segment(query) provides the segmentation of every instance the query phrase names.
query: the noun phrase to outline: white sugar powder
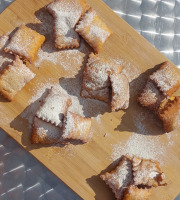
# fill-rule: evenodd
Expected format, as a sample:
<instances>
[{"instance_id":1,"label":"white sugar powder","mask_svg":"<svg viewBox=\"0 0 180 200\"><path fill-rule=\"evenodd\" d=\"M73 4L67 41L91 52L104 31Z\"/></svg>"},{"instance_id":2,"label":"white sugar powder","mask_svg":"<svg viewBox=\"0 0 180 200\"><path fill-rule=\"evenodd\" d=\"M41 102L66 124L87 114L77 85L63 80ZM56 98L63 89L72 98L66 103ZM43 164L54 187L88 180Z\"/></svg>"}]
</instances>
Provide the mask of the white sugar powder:
<instances>
[{"instance_id":1,"label":"white sugar powder","mask_svg":"<svg viewBox=\"0 0 180 200\"><path fill-rule=\"evenodd\" d=\"M128 154L131 156L136 155L136 156L148 159L161 160L163 159L161 158L165 155L166 147L163 145L162 144L159 139L159 136L155 136L143 135L135 133L132 133L132 134L127 141L122 141L117 144L116 143L113 147L113 152L111 156L112 159L115 160L119 158L119 157L123 155Z\"/></svg>"},{"instance_id":2,"label":"white sugar powder","mask_svg":"<svg viewBox=\"0 0 180 200\"><path fill-rule=\"evenodd\" d=\"M52 41L47 41L42 48L38 52L38 58L35 62L34 64L36 67L43 66L44 61L48 61L54 64L55 65L59 65L65 69L66 71L70 71L71 73L71 75L75 75L78 71L77 67L75 66L81 66L83 63L85 56L89 54L90 52L90 50L86 43L82 40L80 44L80 48L76 49L63 50L59 51L55 49L54 49Z\"/></svg>"},{"instance_id":3,"label":"white sugar powder","mask_svg":"<svg viewBox=\"0 0 180 200\"><path fill-rule=\"evenodd\" d=\"M103 44L107 38L107 36L108 38L110 34L109 31L107 31L97 26L93 25L89 27L91 28L90 29L89 34L88 32L89 37L95 38L99 38L100 39Z\"/></svg>"},{"instance_id":4,"label":"white sugar powder","mask_svg":"<svg viewBox=\"0 0 180 200\"><path fill-rule=\"evenodd\" d=\"M47 90L51 88L52 86L61 93L68 95L69 95L72 101L72 105L70 106L69 111L76 113L84 117L96 117L99 113L103 114L104 112L108 111L109 107L109 105L101 101L96 100L92 99L87 99L83 98L80 96L81 86L81 77L76 76L78 77L74 78L70 78L64 79L60 81L60 85L58 84L50 84L51 80L49 80L49 82L45 84L39 84L33 89L34 93L28 103L30 104L21 115L22 117L27 119L28 120L30 124L32 124L32 120L40 105L42 100L47 92Z\"/></svg>"},{"instance_id":5,"label":"white sugar powder","mask_svg":"<svg viewBox=\"0 0 180 200\"><path fill-rule=\"evenodd\" d=\"M14 56L13 56L9 54L4 52L4 48L5 46L8 42L9 37L5 35L4 35L0 37L0 72L9 64L13 61Z\"/></svg>"}]
</instances>

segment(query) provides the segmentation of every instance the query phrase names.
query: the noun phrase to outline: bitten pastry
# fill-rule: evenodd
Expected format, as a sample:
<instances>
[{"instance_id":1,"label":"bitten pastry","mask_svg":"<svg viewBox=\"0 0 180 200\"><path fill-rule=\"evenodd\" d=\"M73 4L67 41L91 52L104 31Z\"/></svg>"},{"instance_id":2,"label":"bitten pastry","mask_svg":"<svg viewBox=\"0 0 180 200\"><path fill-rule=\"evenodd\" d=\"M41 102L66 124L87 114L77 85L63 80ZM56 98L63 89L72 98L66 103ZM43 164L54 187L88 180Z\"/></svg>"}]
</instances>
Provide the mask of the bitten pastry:
<instances>
[{"instance_id":1,"label":"bitten pastry","mask_svg":"<svg viewBox=\"0 0 180 200\"><path fill-rule=\"evenodd\" d=\"M165 96L171 96L180 86L180 72L178 72L178 68L172 65L168 62L167 61L163 63L162 63L159 69L152 74L149 78L154 82L159 89L161 91L162 91Z\"/></svg>"},{"instance_id":2,"label":"bitten pastry","mask_svg":"<svg viewBox=\"0 0 180 200\"><path fill-rule=\"evenodd\" d=\"M149 79L146 84L144 89L143 90L143 91L137 99L138 102L143 106L148 108L153 111L154 111L155 114L158 114L158 109L161 103L165 98L165 97L161 91L159 91L159 90L155 84L156 83L154 83Z\"/></svg>"},{"instance_id":3,"label":"bitten pastry","mask_svg":"<svg viewBox=\"0 0 180 200\"><path fill-rule=\"evenodd\" d=\"M61 143L65 143L65 142L62 137L62 129L59 127L47 122L42 120L37 117L34 118L33 126L33 130L31 139L32 143L39 144L46 144Z\"/></svg>"},{"instance_id":4,"label":"bitten pastry","mask_svg":"<svg viewBox=\"0 0 180 200\"><path fill-rule=\"evenodd\" d=\"M122 66L120 66L111 62L110 62L103 58L101 58L97 55L94 55L94 53L91 53L89 57L88 61L85 67L83 75L82 89L81 94L82 97L91 98L107 102L109 101L109 92L110 82L109 75L115 73L120 73L122 70Z\"/></svg>"},{"instance_id":5,"label":"bitten pastry","mask_svg":"<svg viewBox=\"0 0 180 200\"><path fill-rule=\"evenodd\" d=\"M21 90L25 85L27 83L36 76L35 75L29 68L27 68L19 58L17 55L14 61L13 61L11 65L9 65L1 72L0 79L0 93L6 98L11 101L12 101L17 92Z\"/></svg>"},{"instance_id":6,"label":"bitten pastry","mask_svg":"<svg viewBox=\"0 0 180 200\"><path fill-rule=\"evenodd\" d=\"M41 35L35 31L23 25L22 24L14 34L10 40L10 43L5 47L4 51L12 54L17 55L24 60L28 61L33 62L36 54L39 48L41 47L45 40L45 36Z\"/></svg>"},{"instance_id":7,"label":"bitten pastry","mask_svg":"<svg viewBox=\"0 0 180 200\"><path fill-rule=\"evenodd\" d=\"M70 48L75 48L79 47L80 39L78 34L74 31L75 26L81 17L89 7L83 0L55 0L47 6L47 10L51 13L54 19L54 31L55 47L59 49Z\"/></svg>"},{"instance_id":8,"label":"bitten pastry","mask_svg":"<svg viewBox=\"0 0 180 200\"><path fill-rule=\"evenodd\" d=\"M160 183L164 180L165 177L163 172L161 171L159 162L151 160L138 158L139 157L134 156L132 160L133 166L133 175L134 185L142 185L148 187L155 187L160 186L165 184Z\"/></svg>"},{"instance_id":9,"label":"bitten pastry","mask_svg":"<svg viewBox=\"0 0 180 200\"><path fill-rule=\"evenodd\" d=\"M64 121L63 129L63 133L62 138L65 140L69 139L70 140L74 139L75 140L79 140L83 142L84 143L88 142L90 134L91 123L91 119L89 118L85 118L80 116L80 115L73 113L69 111L68 111Z\"/></svg>"},{"instance_id":10,"label":"bitten pastry","mask_svg":"<svg viewBox=\"0 0 180 200\"><path fill-rule=\"evenodd\" d=\"M136 186L134 186L132 185L128 187L125 191L125 192L123 200L149 200L149 196L150 197L152 192L152 188L139 188Z\"/></svg>"},{"instance_id":11,"label":"bitten pastry","mask_svg":"<svg viewBox=\"0 0 180 200\"><path fill-rule=\"evenodd\" d=\"M112 190L115 194L115 197L119 200L148 200L151 194L152 190L153 187L164 186L168 184L164 183L160 183L164 180L164 173L162 173L158 162L146 159L139 158L135 156L131 157L127 156L123 156L120 161L118 165L114 170L109 173L107 172L100 176Z\"/></svg>"},{"instance_id":12,"label":"bitten pastry","mask_svg":"<svg viewBox=\"0 0 180 200\"><path fill-rule=\"evenodd\" d=\"M163 123L165 131L168 132L175 130L180 128L180 97L178 96L176 97L171 97L170 99L166 99L166 102L162 102L159 109L159 116Z\"/></svg>"},{"instance_id":13,"label":"bitten pastry","mask_svg":"<svg viewBox=\"0 0 180 200\"><path fill-rule=\"evenodd\" d=\"M81 18L79 22L76 26L76 29L75 29L86 41L90 46L94 49L95 53L99 53L103 45L107 39L112 33L112 32L106 25L99 17L96 13L91 7Z\"/></svg>"},{"instance_id":14,"label":"bitten pastry","mask_svg":"<svg viewBox=\"0 0 180 200\"><path fill-rule=\"evenodd\" d=\"M127 109L129 105L129 82L127 78L124 74L120 73L121 74L114 74L110 75L110 79L112 90L112 94L111 105L112 111L116 111L122 109Z\"/></svg>"},{"instance_id":15,"label":"bitten pastry","mask_svg":"<svg viewBox=\"0 0 180 200\"><path fill-rule=\"evenodd\" d=\"M64 117L66 114L68 108L71 104L71 99L68 95L60 93L60 92L55 89L52 86L47 95L43 100L42 104L36 113L37 117L47 122L49 122L56 125L57 126L62 127Z\"/></svg>"},{"instance_id":16,"label":"bitten pastry","mask_svg":"<svg viewBox=\"0 0 180 200\"><path fill-rule=\"evenodd\" d=\"M114 170L109 173L107 172L104 174L100 176L102 180L104 180L106 183L112 190L115 194L115 197L120 200L123 199L125 189L131 185L132 183L133 178L132 169L132 164L131 159L126 156L123 156L123 157L120 161L118 165Z\"/></svg>"}]
</instances>

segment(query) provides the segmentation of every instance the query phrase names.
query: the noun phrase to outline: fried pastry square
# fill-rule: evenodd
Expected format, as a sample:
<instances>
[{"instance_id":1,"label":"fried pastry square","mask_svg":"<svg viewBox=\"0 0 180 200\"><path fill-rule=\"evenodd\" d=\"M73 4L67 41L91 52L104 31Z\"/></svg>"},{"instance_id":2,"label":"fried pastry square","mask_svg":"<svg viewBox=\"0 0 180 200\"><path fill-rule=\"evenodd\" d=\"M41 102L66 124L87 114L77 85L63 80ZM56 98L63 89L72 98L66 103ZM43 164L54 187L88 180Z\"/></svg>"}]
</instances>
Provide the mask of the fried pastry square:
<instances>
[{"instance_id":1,"label":"fried pastry square","mask_svg":"<svg viewBox=\"0 0 180 200\"><path fill-rule=\"evenodd\" d=\"M73 140L79 140L84 143L88 142L90 134L91 123L91 119L89 118L85 118L77 114L73 113L69 111L68 111L64 121L63 128L63 133L62 137L65 141L66 139Z\"/></svg>"},{"instance_id":2,"label":"fried pastry square","mask_svg":"<svg viewBox=\"0 0 180 200\"><path fill-rule=\"evenodd\" d=\"M124 74L120 73L121 74L114 74L110 75L110 79L112 90L112 94L111 105L112 111L116 111L122 109L127 109L129 105L129 82L127 78Z\"/></svg>"},{"instance_id":3,"label":"fried pastry square","mask_svg":"<svg viewBox=\"0 0 180 200\"><path fill-rule=\"evenodd\" d=\"M131 185L133 177L132 170L132 164L131 160L127 156L123 156L123 157L120 161L118 165L114 170L109 173L107 172L104 174L100 176L102 180L104 180L106 183L112 190L115 194L115 197L118 199L122 199L124 194L125 189Z\"/></svg>"},{"instance_id":4,"label":"fried pastry square","mask_svg":"<svg viewBox=\"0 0 180 200\"><path fill-rule=\"evenodd\" d=\"M176 67L172 65L168 62L164 62L157 71L155 71L151 76L150 74L150 79L155 83L160 90L161 91L162 91L165 96L171 96L180 86L180 73L177 67Z\"/></svg>"},{"instance_id":5,"label":"fried pastry square","mask_svg":"<svg viewBox=\"0 0 180 200\"><path fill-rule=\"evenodd\" d=\"M83 0L55 0L47 6L47 10L51 13L54 19L54 31L55 47L59 49L71 48L75 48L79 47L80 43L80 39L78 34L76 33L74 29L81 16L84 14L89 7Z\"/></svg>"},{"instance_id":6,"label":"fried pastry square","mask_svg":"<svg viewBox=\"0 0 180 200\"><path fill-rule=\"evenodd\" d=\"M180 97L178 96L171 99L168 99L165 104L166 105L160 106L159 113L160 118L163 122L164 128L166 132L170 132L176 129L179 129L180 127ZM164 103L163 101L162 104Z\"/></svg>"},{"instance_id":7,"label":"fried pastry square","mask_svg":"<svg viewBox=\"0 0 180 200\"><path fill-rule=\"evenodd\" d=\"M99 17L96 13L91 7L81 18L77 25L75 30L83 37L90 46L94 49L95 53L98 53L101 49L103 45L107 39L112 33L112 32L106 25Z\"/></svg>"},{"instance_id":8,"label":"fried pastry square","mask_svg":"<svg viewBox=\"0 0 180 200\"><path fill-rule=\"evenodd\" d=\"M85 67L83 74L82 88L81 95L82 97L91 98L107 102L109 101L109 90L110 84L109 75L115 73L120 73L122 70L122 66L120 66L114 63L110 62L103 58L101 58L97 55L94 55L94 53L91 53L89 57L88 61Z\"/></svg>"},{"instance_id":9,"label":"fried pastry square","mask_svg":"<svg viewBox=\"0 0 180 200\"><path fill-rule=\"evenodd\" d=\"M138 158L139 157L134 156L132 160L133 166L133 175L134 185L139 186L137 185L141 185L149 187L156 187L160 186L165 184L161 184L165 177L164 173L161 171L159 162L151 160Z\"/></svg>"},{"instance_id":10,"label":"fried pastry square","mask_svg":"<svg viewBox=\"0 0 180 200\"><path fill-rule=\"evenodd\" d=\"M45 36L41 35L35 31L23 25L22 24L14 34L10 40L10 43L5 47L4 51L12 54L17 55L24 60L28 61L33 62L36 54L39 48L41 47L45 40Z\"/></svg>"},{"instance_id":11,"label":"fried pastry square","mask_svg":"<svg viewBox=\"0 0 180 200\"><path fill-rule=\"evenodd\" d=\"M37 117L34 118L33 126L33 130L31 139L32 143L37 144L46 144L61 143L65 143L65 142L62 137L62 129L59 127L47 122L42 120Z\"/></svg>"},{"instance_id":12,"label":"fried pastry square","mask_svg":"<svg viewBox=\"0 0 180 200\"><path fill-rule=\"evenodd\" d=\"M71 99L68 95L60 93L59 91L52 87L51 88L42 103L42 104L36 113L37 117L47 122L49 122L57 126L62 127L63 123L64 115L65 117L68 108L71 104Z\"/></svg>"},{"instance_id":13,"label":"fried pastry square","mask_svg":"<svg viewBox=\"0 0 180 200\"><path fill-rule=\"evenodd\" d=\"M158 109L160 105L160 103L164 100L165 96L163 94L151 80L148 80L143 91L137 99L138 102L143 106L148 108L153 111L157 114L158 113Z\"/></svg>"},{"instance_id":14,"label":"fried pastry square","mask_svg":"<svg viewBox=\"0 0 180 200\"><path fill-rule=\"evenodd\" d=\"M21 90L25 85L27 83L36 76L35 75L29 68L27 68L19 58L20 57L16 56L15 60L2 71L0 77L0 93L6 98L11 101L12 101L17 92Z\"/></svg>"},{"instance_id":15,"label":"fried pastry square","mask_svg":"<svg viewBox=\"0 0 180 200\"><path fill-rule=\"evenodd\" d=\"M149 196L150 197L152 192L152 188L139 188L136 186L134 186L132 185L128 187L125 191L125 192L123 200L149 200Z\"/></svg>"}]
</instances>

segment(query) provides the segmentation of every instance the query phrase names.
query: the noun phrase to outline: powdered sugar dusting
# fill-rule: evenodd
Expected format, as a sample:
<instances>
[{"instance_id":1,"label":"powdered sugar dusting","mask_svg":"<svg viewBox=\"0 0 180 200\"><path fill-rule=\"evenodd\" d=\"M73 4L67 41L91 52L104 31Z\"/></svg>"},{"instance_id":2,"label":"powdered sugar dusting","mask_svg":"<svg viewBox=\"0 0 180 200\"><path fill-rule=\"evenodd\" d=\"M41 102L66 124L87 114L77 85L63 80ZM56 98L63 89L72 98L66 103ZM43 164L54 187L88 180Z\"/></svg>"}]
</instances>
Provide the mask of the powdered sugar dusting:
<instances>
[{"instance_id":1,"label":"powdered sugar dusting","mask_svg":"<svg viewBox=\"0 0 180 200\"><path fill-rule=\"evenodd\" d=\"M47 8L50 13L54 16L54 23L55 37L55 41L57 46L62 46L62 42L64 46L65 44L69 45L69 44L73 45L73 39L75 39L79 40L79 36L78 35L74 30L74 28L80 17L82 12L83 11L81 6L77 0L73 1L66 1L60 0L62 1L55 1L48 5Z\"/></svg>"},{"instance_id":2,"label":"powdered sugar dusting","mask_svg":"<svg viewBox=\"0 0 180 200\"><path fill-rule=\"evenodd\" d=\"M107 31L97 26L93 25L89 27L91 28L90 29L88 35L94 38L98 37L101 41L103 44L107 38L108 38L110 34L109 31Z\"/></svg>"},{"instance_id":3,"label":"powdered sugar dusting","mask_svg":"<svg viewBox=\"0 0 180 200\"><path fill-rule=\"evenodd\" d=\"M66 118L65 125L63 133L63 138L65 138L65 139L72 136L70 135L71 133L74 128L74 119L71 113L69 112L67 112Z\"/></svg>"},{"instance_id":4,"label":"powdered sugar dusting","mask_svg":"<svg viewBox=\"0 0 180 200\"><path fill-rule=\"evenodd\" d=\"M72 105L69 107L69 111L70 111L84 117L95 117L99 114L101 113L101 114L109 110L109 106L105 103L97 100L91 99L87 99L83 98L80 96L81 86L81 75L79 75L75 78L64 78L60 81L60 85L58 84L51 84L52 80L47 80L47 83L43 83L37 84L37 86L33 89L34 93L28 103L30 104L24 111L20 116L28 120L31 125L32 121L35 114L40 105L42 100L46 95L48 91L51 87L54 87L55 89L60 91L60 93L64 94L69 95L72 101Z\"/></svg>"},{"instance_id":5,"label":"powdered sugar dusting","mask_svg":"<svg viewBox=\"0 0 180 200\"><path fill-rule=\"evenodd\" d=\"M2 35L0 38L0 72L9 64L13 61L13 57L15 57L11 55L4 52L4 47L7 45L9 37L6 35Z\"/></svg>"},{"instance_id":6,"label":"powdered sugar dusting","mask_svg":"<svg viewBox=\"0 0 180 200\"><path fill-rule=\"evenodd\" d=\"M76 27L76 31L82 29L86 26L90 26L90 25L92 22L96 14L96 12L95 11L91 9L92 10L90 10L84 14L80 21L79 22Z\"/></svg>"},{"instance_id":7,"label":"powdered sugar dusting","mask_svg":"<svg viewBox=\"0 0 180 200\"><path fill-rule=\"evenodd\" d=\"M52 40L48 40L44 45L43 48L39 50L37 55L38 57L34 64L36 67L43 66L46 62L46 66L48 64L46 61L53 63L55 65L59 65L64 68L67 72L70 71L71 75L74 75L78 72L79 68L78 70L76 66L81 66L83 63L85 56L89 54L90 50L83 40L81 41L80 48L76 49L69 50L65 50L57 51L53 46ZM68 61L72 60L71 61L71 62Z\"/></svg>"},{"instance_id":8,"label":"powdered sugar dusting","mask_svg":"<svg viewBox=\"0 0 180 200\"><path fill-rule=\"evenodd\" d=\"M110 60L118 65L120 65L124 67L122 73L125 74L129 81L130 82L131 82L139 76L142 72L135 66L129 62L128 63L125 59L117 58L110 58Z\"/></svg>"},{"instance_id":9,"label":"powdered sugar dusting","mask_svg":"<svg viewBox=\"0 0 180 200\"><path fill-rule=\"evenodd\" d=\"M61 93L57 90L52 87L45 99L43 99L43 103L37 112L37 116L48 122L52 122L51 123L61 127L64 116L67 110L67 109L71 103L71 100L69 96Z\"/></svg>"},{"instance_id":10,"label":"powdered sugar dusting","mask_svg":"<svg viewBox=\"0 0 180 200\"><path fill-rule=\"evenodd\" d=\"M141 135L136 133L132 133L132 134L128 139L127 141L122 141L117 144L116 143L113 147L113 151L111 157L114 160L118 159L119 157L123 155L128 154L131 156L135 155L142 158L157 160L161 160L162 163L162 159L164 156L166 151L166 147L165 146L161 144L159 137L160 136L155 136Z\"/></svg>"},{"instance_id":11,"label":"powdered sugar dusting","mask_svg":"<svg viewBox=\"0 0 180 200\"><path fill-rule=\"evenodd\" d=\"M177 73L175 68L168 63L166 62L163 66L151 75L150 74L150 79L154 81L160 89L160 90L166 94L167 91L177 85L180 79L180 77L178 73Z\"/></svg>"}]
</instances>

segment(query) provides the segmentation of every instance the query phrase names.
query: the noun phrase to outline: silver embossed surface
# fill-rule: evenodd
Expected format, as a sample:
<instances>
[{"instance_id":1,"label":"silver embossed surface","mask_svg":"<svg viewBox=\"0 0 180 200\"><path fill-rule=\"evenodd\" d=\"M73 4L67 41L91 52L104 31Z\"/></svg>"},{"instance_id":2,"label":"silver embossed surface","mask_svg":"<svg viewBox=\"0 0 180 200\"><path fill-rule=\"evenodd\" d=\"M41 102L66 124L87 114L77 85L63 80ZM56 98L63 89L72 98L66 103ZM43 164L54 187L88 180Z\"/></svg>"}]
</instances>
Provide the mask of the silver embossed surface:
<instances>
[{"instance_id":1,"label":"silver embossed surface","mask_svg":"<svg viewBox=\"0 0 180 200\"><path fill-rule=\"evenodd\" d=\"M72 200L81 199L74 193L61 181L48 170L34 158L5 133L0 129L0 200L41 200L57 200L61 199ZM175 64L180 68L180 0L103 0L108 5L119 15L133 27L153 45L170 59ZM0 14L10 3L14 0L0 0ZM177 196L176 200L180 199Z\"/></svg>"}]
</instances>

